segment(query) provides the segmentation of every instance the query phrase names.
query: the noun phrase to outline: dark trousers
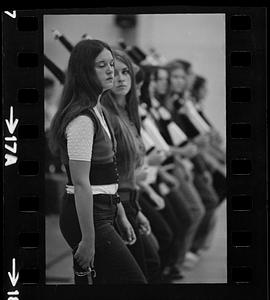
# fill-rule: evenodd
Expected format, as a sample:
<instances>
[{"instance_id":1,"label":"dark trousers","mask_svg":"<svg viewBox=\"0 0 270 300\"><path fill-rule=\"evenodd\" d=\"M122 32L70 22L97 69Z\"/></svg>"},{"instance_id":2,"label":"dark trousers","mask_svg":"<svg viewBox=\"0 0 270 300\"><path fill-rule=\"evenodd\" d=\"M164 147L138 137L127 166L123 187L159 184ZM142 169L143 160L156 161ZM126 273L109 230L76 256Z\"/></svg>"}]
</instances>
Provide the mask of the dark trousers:
<instances>
[{"instance_id":1,"label":"dark trousers","mask_svg":"<svg viewBox=\"0 0 270 300\"><path fill-rule=\"evenodd\" d=\"M146 261L148 277L147 278L149 283L152 284L156 283L160 283L161 279L161 264L159 254L155 244L151 235L153 235L151 234L149 235L142 235L141 237L143 241L145 256L145 261Z\"/></svg>"},{"instance_id":2,"label":"dark trousers","mask_svg":"<svg viewBox=\"0 0 270 300\"><path fill-rule=\"evenodd\" d=\"M174 233L167 222L159 211L157 211L146 193L142 192L139 198L139 202L143 212L150 222L152 231L156 238L159 244L159 252L160 258L161 268L163 268L171 262L171 257L170 253L174 237Z\"/></svg>"},{"instance_id":3,"label":"dark trousers","mask_svg":"<svg viewBox=\"0 0 270 300\"><path fill-rule=\"evenodd\" d=\"M226 190L226 177L218 171L214 171L212 174L213 178L213 186L219 198L219 205L225 200L227 191Z\"/></svg>"},{"instance_id":4,"label":"dark trousers","mask_svg":"<svg viewBox=\"0 0 270 300\"><path fill-rule=\"evenodd\" d=\"M192 245L194 237L203 218L204 218L206 211L204 204L200 195L194 185L192 181L187 177L184 169L180 167L176 167L173 171L173 175L179 180L180 185L178 189L172 190L168 196L173 206L177 212L177 216L181 222L181 228L182 232L181 237L181 241L182 245L181 252L179 255L178 264L181 265L184 260L186 252L189 251Z\"/></svg>"},{"instance_id":5,"label":"dark trousers","mask_svg":"<svg viewBox=\"0 0 270 300\"><path fill-rule=\"evenodd\" d=\"M189 187L187 182L182 178L178 178L180 184L180 188L176 189L177 188L171 189L169 194L163 197L166 204L164 209L160 210L160 212L170 227L173 233L173 239L171 247L170 255L171 259L169 263L170 266L179 265L184 261L185 255L189 248L194 234L197 227L204 213L203 206L200 199L197 195L192 193L191 187ZM158 193L158 185L153 183L152 187ZM184 194L183 192L187 192Z\"/></svg>"},{"instance_id":6,"label":"dark trousers","mask_svg":"<svg viewBox=\"0 0 270 300\"><path fill-rule=\"evenodd\" d=\"M199 226L194 238L191 251L196 252L202 248L203 248L209 236L212 232L216 223L214 222L216 209L220 202L219 198L217 194L212 185L212 184L205 182L205 179L199 174L195 173L194 180L194 184L201 196L206 212Z\"/></svg>"},{"instance_id":7,"label":"dark trousers","mask_svg":"<svg viewBox=\"0 0 270 300\"><path fill-rule=\"evenodd\" d=\"M170 253L169 255L170 259L167 264L169 265L167 266L173 266L178 263L179 257L183 251L184 245L183 240L187 232L183 232L183 228L181 228L181 221L177 212L170 201L167 197L163 197L165 198L165 204L166 202L165 208L160 211L161 214L164 218L170 227L173 233L173 238L172 243L170 249Z\"/></svg>"},{"instance_id":8,"label":"dark trousers","mask_svg":"<svg viewBox=\"0 0 270 300\"><path fill-rule=\"evenodd\" d=\"M138 264L141 268L149 283L154 283L160 281L160 261L158 252L149 235L148 236L140 234L138 225L137 221L137 217L139 208L138 201L139 193L137 190L125 189L119 189L118 193L126 213L127 217L131 224L136 234L137 240L133 245L127 246L135 258Z\"/></svg>"},{"instance_id":9,"label":"dark trousers","mask_svg":"<svg viewBox=\"0 0 270 300\"><path fill-rule=\"evenodd\" d=\"M127 217L133 228L135 232L136 236L136 242L132 245L127 245L128 248L136 260L138 264L143 272L146 278L148 277L144 249L143 241L141 236L139 232L139 229L137 224L136 219L138 212L137 208L135 204L136 199L137 195L137 191L125 189L126 190L118 190L118 192Z\"/></svg>"},{"instance_id":10,"label":"dark trousers","mask_svg":"<svg viewBox=\"0 0 270 300\"><path fill-rule=\"evenodd\" d=\"M117 203L113 201L111 196L106 195L93 195L94 211L95 241L95 258L94 263L96 274L96 278L93 278L93 284L145 284L146 280L145 277L137 263L113 225L117 211ZM64 237L74 253L82 237L76 209L74 195L68 194L63 201L63 205L60 216L60 228ZM75 284L88 284L87 278L79 277L75 276ZM85 271L77 263L73 257L74 263L74 271L78 272Z\"/></svg>"}]
</instances>

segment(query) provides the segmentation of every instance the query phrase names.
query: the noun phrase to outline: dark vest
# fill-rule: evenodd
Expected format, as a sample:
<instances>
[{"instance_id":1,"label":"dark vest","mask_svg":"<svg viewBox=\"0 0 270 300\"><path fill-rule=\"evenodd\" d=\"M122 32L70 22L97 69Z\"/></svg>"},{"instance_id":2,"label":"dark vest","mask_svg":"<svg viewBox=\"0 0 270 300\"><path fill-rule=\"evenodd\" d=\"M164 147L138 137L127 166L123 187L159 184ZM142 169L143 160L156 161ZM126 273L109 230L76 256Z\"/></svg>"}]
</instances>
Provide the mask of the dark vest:
<instances>
[{"instance_id":1,"label":"dark vest","mask_svg":"<svg viewBox=\"0 0 270 300\"><path fill-rule=\"evenodd\" d=\"M95 130L93 142L92 154L90 171L89 178L91 185L105 185L118 183L119 179L119 175L117 170L116 157L116 140L113 133L111 125L107 116L107 111L103 108L103 114L110 132L112 140L110 139L93 110L89 108L81 113L81 115L86 115L90 117L94 124L94 130ZM68 185L73 185L70 173L69 165L67 163L65 166L67 172L68 180Z\"/></svg>"}]
</instances>

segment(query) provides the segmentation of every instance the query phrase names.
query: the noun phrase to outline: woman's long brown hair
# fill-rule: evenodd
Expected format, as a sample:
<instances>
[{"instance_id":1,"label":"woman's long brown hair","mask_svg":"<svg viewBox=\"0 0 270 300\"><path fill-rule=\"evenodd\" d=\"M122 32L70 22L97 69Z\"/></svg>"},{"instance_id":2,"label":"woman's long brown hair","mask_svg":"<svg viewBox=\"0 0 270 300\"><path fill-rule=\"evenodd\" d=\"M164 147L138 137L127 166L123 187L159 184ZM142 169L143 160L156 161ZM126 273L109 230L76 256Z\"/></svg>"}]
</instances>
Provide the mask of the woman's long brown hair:
<instances>
[{"instance_id":1,"label":"woman's long brown hair","mask_svg":"<svg viewBox=\"0 0 270 300\"><path fill-rule=\"evenodd\" d=\"M65 136L65 131L68 124L85 110L96 105L98 97L102 92L102 87L96 75L94 67L96 57L105 49L107 49L112 52L109 46L104 42L97 40L82 40L73 49L70 56L68 66L67 73L61 99L58 111L52 121L52 122L49 134L49 146L53 154L62 158L63 162L67 162L67 154Z\"/></svg>"},{"instance_id":2,"label":"woman's long brown hair","mask_svg":"<svg viewBox=\"0 0 270 300\"><path fill-rule=\"evenodd\" d=\"M139 160L138 153L140 151L138 148L138 143L134 136L129 124L125 120L122 116L121 110L118 104L115 95L111 89L102 99L102 104L107 110L112 123L114 125L115 135L117 142L117 159L121 161L121 165L123 165L123 170L118 169L128 176L130 176L134 170L135 167L141 164ZM138 111L138 100L136 94L136 89L135 76L131 61L123 51L118 50L114 50L113 53L115 60L118 60L125 64L128 68L131 79L131 88L126 97L126 111L128 115L130 121L135 125L138 135L140 135L140 130L141 126L140 119Z\"/></svg>"}]
</instances>

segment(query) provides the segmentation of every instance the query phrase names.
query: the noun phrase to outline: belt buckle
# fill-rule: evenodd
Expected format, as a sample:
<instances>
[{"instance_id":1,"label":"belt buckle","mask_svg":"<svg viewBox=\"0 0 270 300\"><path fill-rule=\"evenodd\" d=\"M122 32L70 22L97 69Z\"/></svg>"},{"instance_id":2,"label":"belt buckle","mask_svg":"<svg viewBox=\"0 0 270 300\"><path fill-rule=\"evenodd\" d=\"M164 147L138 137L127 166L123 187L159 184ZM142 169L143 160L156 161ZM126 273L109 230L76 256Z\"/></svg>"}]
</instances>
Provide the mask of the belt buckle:
<instances>
[{"instance_id":1,"label":"belt buckle","mask_svg":"<svg viewBox=\"0 0 270 300\"><path fill-rule=\"evenodd\" d=\"M113 194L113 199L117 200L116 201L116 203L120 203L120 197L118 193L114 195Z\"/></svg>"}]
</instances>

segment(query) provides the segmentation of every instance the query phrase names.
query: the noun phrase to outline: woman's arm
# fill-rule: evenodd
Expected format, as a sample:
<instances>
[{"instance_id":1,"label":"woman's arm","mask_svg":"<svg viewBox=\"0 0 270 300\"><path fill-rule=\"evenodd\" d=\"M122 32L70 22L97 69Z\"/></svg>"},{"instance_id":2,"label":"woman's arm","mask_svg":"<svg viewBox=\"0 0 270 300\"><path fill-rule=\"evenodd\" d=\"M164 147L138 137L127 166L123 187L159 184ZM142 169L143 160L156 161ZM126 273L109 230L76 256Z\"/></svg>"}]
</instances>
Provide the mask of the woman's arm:
<instances>
[{"instance_id":1,"label":"woman's arm","mask_svg":"<svg viewBox=\"0 0 270 300\"><path fill-rule=\"evenodd\" d=\"M171 174L168 172L162 167L160 167L158 171L158 173L162 179L164 181L170 185L171 185L172 190L173 189L175 189L179 188L179 182L176 177Z\"/></svg>"},{"instance_id":2,"label":"woman's arm","mask_svg":"<svg viewBox=\"0 0 270 300\"><path fill-rule=\"evenodd\" d=\"M157 210L162 210L165 206L165 202L163 198L156 192L155 191L150 185L144 182L140 182L139 184L138 182L139 188L140 186L142 190L145 191L155 204Z\"/></svg>"},{"instance_id":3,"label":"woman's arm","mask_svg":"<svg viewBox=\"0 0 270 300\"><path fill-rule=\"evenodd\" d=\"M117 223L119 226L119 230L120 228L121 235L125 243L131 245L135 243L137 238L133 228L129 221L127 217L123 206L121 202L117 204Z\"/></svg>"},{"instance_id":4,"label":"woman's arm","mask_svg":"<svg viewBox=\"0 0 270 300\"><path fill-rule=\"evenodd\" d=\"M198 152L198 149L196 145L192 143L189 142L188 144L182 147L180 147L170 146L171 153L175 156L178 155L185 157L190 158L194 157Z\"/></svg>"},{"instance_id":5,"label":"woman's arm","mask_svg":"<svg viewBox=\"0 0 270 300\"><path fill-rule=\"evenodd\" d=\"M93 200L92 191L89 180L90 162L84 161L72 161L72 159L69 163L72 180L74 185L75 199L76 208L79 220L81 230L82 234L82 240L93 242L94 240L94 232L93 209Z\"/></svg>"},{"instance_id":6,"label":"woman's arm","mask_svg":"<svg viewBox=\"0 0 270 300\"><path fill-rule=\"evenodd\" d=\"M92 192L89 180L90 162L84 161L70 160L69 164L72 180L74 187L75 204L79 222L82 235L82 239L80 243L77 251L75 257L83 268L88 268L91 264L93 267L94 257L95 235L94 229L93 208L93 199Z\"/></svg>"},{"instance_id":7,"label":"woman's arm","mask_svg":"<svg viewBox=\"0 0 270 300\"><path fill-rule=\"evenodd\" d=\"M82 238L74 257L82 267L86 269L90 266L93 266L94 259L95 241L94 225L93 216L93 198L89 178L94 131L94 125L91 119L87 116L79 116L70 123L66 129L67 145L71 177L74 187L75 206L82 235Z\"/></svg>"}]
</instances>

